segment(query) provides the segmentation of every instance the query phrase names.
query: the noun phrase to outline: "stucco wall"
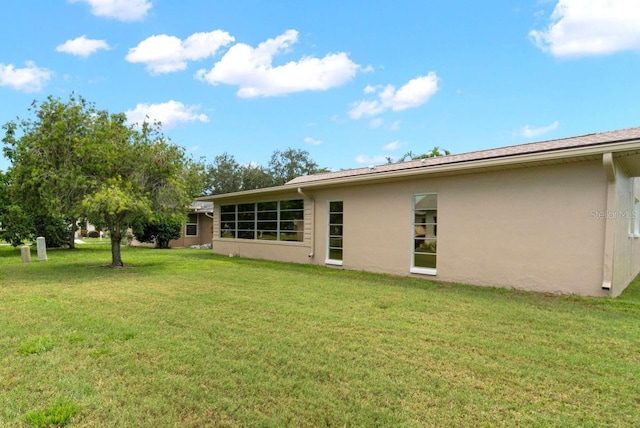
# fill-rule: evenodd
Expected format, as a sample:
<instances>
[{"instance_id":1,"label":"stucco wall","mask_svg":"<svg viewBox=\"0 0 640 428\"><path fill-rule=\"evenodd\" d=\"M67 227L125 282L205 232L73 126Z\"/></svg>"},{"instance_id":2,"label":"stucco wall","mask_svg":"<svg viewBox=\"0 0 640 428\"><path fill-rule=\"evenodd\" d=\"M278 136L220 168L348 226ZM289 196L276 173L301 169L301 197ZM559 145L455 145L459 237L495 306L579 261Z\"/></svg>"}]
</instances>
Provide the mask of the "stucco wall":
<instances>
[{"instance_id":1,"label":"stucco wall","mask_svg":"<svg viewBox=\"0 0 640 428\"><path fill-rule=\"evenodd\" d=\"M304 235L303 242L283 242L277 241L232 239L220 238L220 209L215 208L214 215L212 244L213 252L217 254L288 262L303 263L308 263L312 261L312 257L308 256L313 252L313 224L314 202L295 192L285 192L275 196L271 195L265 196L258 195L240 199L230 199L223 202L217 202L217 206L227 204L234 204L246 202L262 202L293 199L304 199Z\"/></svg>"},{"instance_id":2,"label":"stucco wall","mask_svg":"<svg viewBox=\"0 0 640 428\"><path fill-rule=\"evenodd\" d=\"M636 198L640 200L638 183L617 163L615 184L616 194L616 206L614 210L608 210L607 215L615 218L613 277L611 295L615 296L619 295L640 271L640 235L635 234L635 221L634 203Z\"/></svg>"},{"instance_id":3,"label":"stucco wall","mask_svg":"<svg viewBox=\"0 0 640 428\"><path fill-rule=\"evenodd\" d=\"M616 222L616 257L614 269L614 286L611 292L602 290L605 226L607 203L607 179L601 160L587 160L579 162L535 166L444 177L407 179L400 181L303 190L313 200L305 198L305 237L302 243L220 239L218 209L214 220L213 249L218 254L325 265L327 253L327 209L329 201L341 200L344 204L343 268L401 275L412 275L441 281L597 296L619 294L639 269L640 239L629 239L627 223ZM412 198L414 194L433 192L438 194L438 231L437 272L435 276L410 274L413 243ZM219 201L215 204L251 202L302 197L294 191L286 194L255 195ZM631 201L632 179L621 177L616 189L619 201Z\"/></svg>"},{"instance_id":4,"label":"stucco wall","mask_svg":"<svg viewBox=\"0 0 640 428\"><path fill-rule=\"evenodd\" d=\"M438 246L437 273L432 279L482 285L493 285L542 291L597 295L607 294L601 290L602 276L604 221L594 217L593 212L603 210L606 204L606 181L601 162L590 161L563 165L533 167L458 176L324 190L313 193L316 200L316 263L323 263L326 245L326 200L344 200L344 268L409 275L413 232L411 214L412 194L434 192L438 193Z\"/></svg>"},{"instance_id":5,"label":"stucco wall","mask_svg":"<svg viewBox=\"0 0 640 428\"><path fill-rule=\"evenodd\" d=\"M186 236L186 225L183 225L182 235L179 239L170 241L170 246L173 248L188 247L194 245L198 245L211 244L213 229L213 219L202 213L198 213L198 232L197 236Z\"/></svg>"}]
</instances>

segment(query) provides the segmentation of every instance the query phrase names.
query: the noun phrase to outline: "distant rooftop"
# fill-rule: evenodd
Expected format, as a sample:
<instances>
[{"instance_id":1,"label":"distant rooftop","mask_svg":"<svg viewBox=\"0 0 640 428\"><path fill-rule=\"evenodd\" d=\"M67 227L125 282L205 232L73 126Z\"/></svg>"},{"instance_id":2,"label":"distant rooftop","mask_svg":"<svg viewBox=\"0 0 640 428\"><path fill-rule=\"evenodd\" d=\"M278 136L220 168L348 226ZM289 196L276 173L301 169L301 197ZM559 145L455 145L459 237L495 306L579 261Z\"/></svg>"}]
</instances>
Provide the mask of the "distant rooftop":
<instances>
[{"instance_id":1,"label":"distant rooftop","mask_svg":"<svg viewBox=\"0 0 640 428\"><path fill-rule=\"evenodd\" d=\"M214 206L213 202L195 201L189 207L192 211L199 212L213 212L214 208Z\"/></svg>"},{"instance_id":2,"label":"distant rooftop","mask_svg":"<svg viewBox=\"0 0 640 428\"><path fill-rule=\"evenodd\" d=\"M298 177L290 181L286 185L299 185L333 179L379 174L387 172L407 170L418 168L426 168L439 165L444 165L500 158L505 158L513 156L549 152L575 148L586 147L640 140L640 127L612 131L588 134L580 136L497 148L416 160L406 162L386 164L370 167L344 170Z\"/></svg>"}]
</instances>

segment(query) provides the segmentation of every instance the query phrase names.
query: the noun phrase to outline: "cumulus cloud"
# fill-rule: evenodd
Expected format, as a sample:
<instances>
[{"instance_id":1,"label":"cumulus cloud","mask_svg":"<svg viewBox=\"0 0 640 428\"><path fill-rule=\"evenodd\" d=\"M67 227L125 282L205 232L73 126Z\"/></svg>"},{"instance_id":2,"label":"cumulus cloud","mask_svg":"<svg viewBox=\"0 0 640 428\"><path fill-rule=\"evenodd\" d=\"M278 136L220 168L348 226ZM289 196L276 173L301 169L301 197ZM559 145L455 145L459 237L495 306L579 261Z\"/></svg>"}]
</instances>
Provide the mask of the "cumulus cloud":
<instances>
[{"instance_id":1,"label":"cumulus cloud","mask_svg":"<svg viewBox=\"0 0 640 428\"><path fill-rule=\"evenodd\" d=\"M296 43L298 38L298 32L294 30L288 30L283 34L261 43L255 48L243 43L239 43L232 46L215 66L208 71L203 69L196 74L198 78L213 85L224 84L240 86L237 95L244 98L278 96L308 90L326 90L344 84L355 76L359 66L350 60L347 54L342 52L329 54L321 58L305 56L298 61L290 61L283 65L273 66L273 59L277 54L289 52L292 45Z\"/></svg>"},{"instance_id":2,"label":"cumulus cloud","mask_svg":"<svg viewBox=\"0 0 640 428\"><path fill-rule=\"evenodd\" d=\"M37 67L35 63L31 61L27 61L24 68L17 68L11 64L7 65L0 63L0 86L7 86L17 90L29 93L40 91L43 87L51 78L52 72L45 68Z\"/></svg>"},{"instance_id":3,"label":"cumulus cloud","mask_svg":"<svg viewBox=\"0 0 640 428\"><path fill-rule=\"evenodd\" d=\"M525 126L518 131L517 134L526 138L533 138L538 137L542 135L557 129L559 126L559 121L555 121L548 126L533 128L528 125Z\"/></svg>"},{"instance_id":4,"label":"cumulus cloud","mask_svg":"<svg viewBox=\"0 0 640 428\"><path fill-rule=\"evenodd\" d=\"M130 49L125 59L132 63L145 63L148 71L155 74L168 73L186 69L188 61L194 61L213 56L219 49L235 40L229 33L219 30L209 32L201 32L193 34L183 41L176 37L164 34L152 36L142 41L135 47Z\"/></svg>"},{"instance_id":5,"label":"cumulus cloud","mask_svg":"<svg viewBox=\"0 0 640 428\"><path fill-rule=\"evenodd\" d=\"M311 145L316 146L322 144L322 141L320 140L315 139L311 137L306 137L304 140L306 143Z\"/></svg>"},{"instance_id":6,"label":"cumulus cloud","mask_svg":"<svg viewBox=\"0 0 640 428\"><path fill-rule=\"evenodd\" d=\"M359 119L366 116L374 116L388 110L400 111L421 106L427 102L438 90L438 78L435 72L431 72L426 75L412 79L399 89L397 89L392 85L387 85L383 87L377 87L367 86L364 93L377 95L377 99L371 100L363 100L352 104L348 115L353 119Z\"/></svg>"},{"instance_id":7,"label":"cumulus cloud","mask_svg":"<svg viewBox=\"0 0 640 428\"><path fill-rule=\"evenodd\" d=\"M559 0L552 13L548 27L542 30L534 30L529 33L531 40L540 48L558 57L566 57L592 55L604 55L620 51L631 50L640 51L640 3L636 0L593 0L589 1L579 0Z\"/></svg>"},{"instance_id":8,"label":"cumulus cloud","mask_svg":"<svg viewBox=\"0 0 640 428\"><path fill-rule=\"evenodd\" d=\"M105 17L127 22L130 21L139 21L145 18L149 9L152 7L151 1L147 0L67 0L72 3L81 2L89 4L93 15Z\"/></svg>"},{"instance_id":9,"label":"cumulus cloud","mask_svg":"<svg viewBox=\"0 0 640 428\"><path fill-rule=\"evenodd\" d=\"M129 122L135 124L140 124L146 121L149 123L156 121L161 123L165 129L170 128L182 123L199 121L202 122L209 122L207 115L196 113L200 106L196 105L192 106L186 106L180 102L171 100L167 102L158 104L147 104L145 103L137 104L134 109L126 111L125 113Z\"/></svg>"},{"instance_id":10,"label":"cumulus cloud","mask_svg":"<svg viewBox=\"0 0 640 428\"><path fill-rule=\"evenodd\" d=\"M101 49L109 50L110 48L105 40L89 39L84 35L81 36L72 40L68 40L64 43L56 47L56 51L83 57L87 57Z\"/></svg>"}]
</instances>

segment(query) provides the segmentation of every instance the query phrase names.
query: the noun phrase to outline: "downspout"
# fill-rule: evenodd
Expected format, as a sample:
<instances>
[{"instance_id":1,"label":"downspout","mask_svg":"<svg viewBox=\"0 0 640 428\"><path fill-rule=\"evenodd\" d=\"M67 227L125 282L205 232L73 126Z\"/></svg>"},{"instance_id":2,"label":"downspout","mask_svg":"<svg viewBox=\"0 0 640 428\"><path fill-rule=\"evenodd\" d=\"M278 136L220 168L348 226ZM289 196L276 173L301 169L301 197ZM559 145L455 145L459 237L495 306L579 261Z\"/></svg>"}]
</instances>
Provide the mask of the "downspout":
<instances>
[{"instance_id":1,"label":"downspout","mask_svg":"<svg viewBox=\"0 0 640 428\"><path fill-rule=\"evenodd\" d=\"M609 152L603 154L603 164L606 174L608 184L607 187L607 197L605 223L604 257L603 266L603 273L602 290L611 290L613 281L614 250L615 238L615 230L616 216L610 214L616 212L617 195L616 192L616 172L612 154L613 153Z\"/></svg>"},{"instance_id":2,"label":"downspout","mask_svg":"<svg viewBox=\"0 0 640 428\"><path fill-rule=\"evenodd\" d=\"M310 240L311 252L307 255L311 260L314 256L315 242L315 199L309 196L304 193L301 187L297 187L297 192L306 199L308 199L311 203L311 220L312 218L311 225L311 236Z\"/></svg>"}]
</instances>

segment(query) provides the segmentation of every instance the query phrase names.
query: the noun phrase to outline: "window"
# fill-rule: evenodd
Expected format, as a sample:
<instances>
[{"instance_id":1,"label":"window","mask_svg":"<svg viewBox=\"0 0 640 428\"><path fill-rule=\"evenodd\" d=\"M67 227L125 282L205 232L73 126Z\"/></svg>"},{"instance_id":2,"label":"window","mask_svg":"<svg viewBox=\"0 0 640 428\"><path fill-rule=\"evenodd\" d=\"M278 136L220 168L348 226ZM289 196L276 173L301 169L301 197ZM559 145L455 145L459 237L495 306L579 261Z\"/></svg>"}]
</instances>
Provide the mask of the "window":
<instances>
[{"instance_id":1,"label":"window","mask_svg":"<svg viewBox=\"0 0 640 428\"><path fill-rule=\"evenodd\" d=\"M328 243L326 264L342 265L343 255L343 201L329 201L328 224Z\"/></svg>"},{"instance_id":2,"label":"window","mask_svg":"<svg viewBox=\"0 0 640 428\"><path fill-rule=\"evenodd\" d=\"M185 235L188 236L198 236L198 215L194 213L189 213L185 228Z\"/></svg>"},{"instance_id":3,"label":"window","mask_svg":"<svg viewBox=\"0 0 640 428\"><path fill-rule=\"evenodd\" d=\"M223 205L220 209L220 238L292 241L302 242L304 238L304 203L303 199L291 200L251 203L232 205Z\"/></svg>"},{"instance_id":4,"label":"window","mask_svg":"<svg viewBox=\"0 0 640 428\"><path fill-rule=\"evenodd\" d=\"M413 197L413 240L411 272L416 273L436 275L437 248L437 194L418 194Z\"/></svg>"}]
</instances>

